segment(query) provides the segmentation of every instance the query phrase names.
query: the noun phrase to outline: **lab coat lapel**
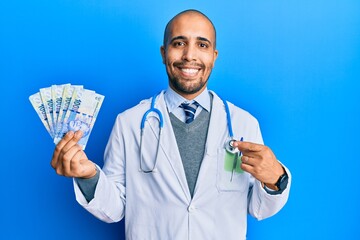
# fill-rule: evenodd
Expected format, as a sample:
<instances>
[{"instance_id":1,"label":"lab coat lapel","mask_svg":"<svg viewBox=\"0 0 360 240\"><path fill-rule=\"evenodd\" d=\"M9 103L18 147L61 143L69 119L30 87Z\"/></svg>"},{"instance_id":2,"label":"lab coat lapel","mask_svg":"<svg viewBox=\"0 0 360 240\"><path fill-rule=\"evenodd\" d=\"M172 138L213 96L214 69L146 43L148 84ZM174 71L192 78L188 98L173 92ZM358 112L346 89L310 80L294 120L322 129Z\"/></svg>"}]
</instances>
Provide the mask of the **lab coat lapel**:
<instances>
[{"instance_id":1,"label":"lab coat lapel","mask_svg":"<svg viewBox=\"0 0 360 240\"><path fill-rule=\"evenodd\" d=\"M181 158L180 153L178 149L176 139L174 133L169 115L167 109L164 97L164 91L158 95L156 100L155 107L159 109L163 116L163 121L164 121L161 139L160 140L160 149L164 154L169 162L174 173L188 201L192 199L191 198L186 178ZM153 121L150 124L152 131L158 139L158 122Z\"/></svg>"},{"instance_id":2,"label":"lab coat lapel","mask_svg":"<svg viewBox=\"0 0 360 240\"><path fill-rule=\"evenodd\" d=\"M208 190L207 186L216 178L217 156L218 149L222 147L229 135L227 126L226 113L224 105L222 101L215 93L211 92L213 96L213 100L212 107L208 132L206 143L204 156L199 173L194 194L194 198L202 196L201 192Z\"/></svg>"},{"instance_id":3,"label":"lab coat lapel","mask_svg":"<svg viewBox=\"0 0 360 240\"><path fill-rule=\"evenodd\" d=\"M215 93L211 91L211 93L213 96L213 100L211 116L209 126L207 139L206 146L206 152L210 154L215 153L217 153L218 148L222 146L224 142L224 140L228 138L229 136L225 107L222 100Z\"/></svg>"}]
</instances>

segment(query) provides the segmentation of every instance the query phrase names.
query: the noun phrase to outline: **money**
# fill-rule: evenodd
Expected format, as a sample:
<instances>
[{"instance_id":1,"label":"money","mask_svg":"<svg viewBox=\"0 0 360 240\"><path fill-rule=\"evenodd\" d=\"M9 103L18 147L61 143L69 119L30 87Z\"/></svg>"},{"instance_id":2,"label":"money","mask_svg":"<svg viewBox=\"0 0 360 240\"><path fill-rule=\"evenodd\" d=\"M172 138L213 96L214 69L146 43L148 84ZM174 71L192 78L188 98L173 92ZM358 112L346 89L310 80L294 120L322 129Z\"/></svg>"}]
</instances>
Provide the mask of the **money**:
<instances>
[{"instance_id":1,"label":"money","mask_svg":"<svg viewBox=\"0 0 360 240\"><path fill-rule=\"evenodd\" d=\"M53 137L54 137L52 132L51 132L49 124L48 119L45 108L44 103L43 103L41 98L40 93L35 93L29 97L29 99L34 108L41 120L46 129L52 138Z\"/></svg>"},{"instance_id":2,"label":"money","mask_svg":"<svg viewBox=\"0 0 360 240\"><path fill-rule=\"evenodd\" d=\"M104 96L99 94L97 94L95 95L96 103L96 107L94 113L93 119L90 126L90 130L89 134L90 136L91 131L93 128L93 126L96 120L102 104L104 99Z\"/></svg>"},{"instance_id":3,"label":"money","mask_svg":"<svg viewBox=\"0 0 360 240\"><path fill-rule=\"evenodd\" d=\"M51 134L53 137L55 134L54 124L53 117L53 103L51 87L47 87L49 88L41 88L40 90L40 94L42 101L44 104L46 114L48 122L50 128Z\"/></svg>"},{"instance_id":4,"label":"money","mask_svg":"<svg viewBox=\"0 0 360 240\"><path fill-rule=\"evenodd\" d=\"M66 86L70 86L70 84L65 84L61 85L51 85L53 104L53 111L54 129L56 134L56 129L58 121L59 114L61 109L62 100L64 89Z\"/></svg>"},{"instance_id":5,"label":"money","mask_svg":"<svg viewBox=\"0 0 360 240\"><path fill-rule=\"evenodd\" d=\"M68 131L76 131L81 130L83 135L78 144L85 148L101 107L104 100L104 96L91 90L85 89L80 85L63 84L61 85L53 85L50 87L40 89L38 93L33 94L29 98L30 101L46 129L48 131L54 142L56 144L63 138Z\"/></svg>"},{"instance_id":6,"label":"money","mask_svg":"<svg viewBox=\"0 0 360 240\"><path fill-rule=\"evenodd\" d=\"M75 90L79 89L83 89L83 86L79 85L67 85L69 86L65 86L63 92L62 101L59 114L58 119L56 126L56 132L54 137L60 137L59 135L62 129L63 123L69 106Z\"/></svg>"}]
</instances>

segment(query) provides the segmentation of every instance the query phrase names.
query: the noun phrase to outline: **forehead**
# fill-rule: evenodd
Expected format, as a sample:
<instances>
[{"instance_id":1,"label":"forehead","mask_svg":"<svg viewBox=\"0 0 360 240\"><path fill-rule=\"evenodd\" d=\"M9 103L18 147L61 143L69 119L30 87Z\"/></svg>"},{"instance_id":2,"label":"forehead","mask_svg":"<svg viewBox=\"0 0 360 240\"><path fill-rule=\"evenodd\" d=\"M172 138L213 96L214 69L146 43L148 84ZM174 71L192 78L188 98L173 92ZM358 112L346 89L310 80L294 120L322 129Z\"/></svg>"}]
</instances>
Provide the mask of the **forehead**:
<instances>
[{"instance_id":1,"label":"forehead","mask_svg":"<svg viewBox=\"0 0 360 240\"><path fill-rule=\"evenodd\" d=\"M202 37L206 38L212 42L214 42L215 38L215 34L214 29L212 23L208 19L201 15L197 13L185 13L176 17L172 22L169 28L169 37L170 39L177 36L183 36L189 38L193 38Z\"/></svg>"}]
</instances>

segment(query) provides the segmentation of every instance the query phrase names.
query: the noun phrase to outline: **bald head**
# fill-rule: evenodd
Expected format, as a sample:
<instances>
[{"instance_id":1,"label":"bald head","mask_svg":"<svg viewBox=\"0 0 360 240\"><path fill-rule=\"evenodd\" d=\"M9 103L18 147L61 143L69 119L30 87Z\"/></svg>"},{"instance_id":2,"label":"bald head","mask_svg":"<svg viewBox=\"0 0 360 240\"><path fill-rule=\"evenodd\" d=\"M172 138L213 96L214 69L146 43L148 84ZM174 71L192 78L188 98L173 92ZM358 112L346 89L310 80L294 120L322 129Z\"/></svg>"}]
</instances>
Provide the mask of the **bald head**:
<instances>
[{"instance_id":1,"label":"bald head","mask_svg":"<svg viewBox=\"0 0 360 240\"><path fill-rule=\"evenodd\" d=\"M163 42L163 46L166 48L169 42L169 38L171 31L173 27L173 23L174 23L176 19L180 18L180 17L185 15L192 16L199 16L207 20L211 25L213 29L214 39L214 49L216 45L216 30L214 25L210 19L204 14L198 10L190 9L181 12L174 16L167 24L165 28Z\"/></svg>"}]
</instances>

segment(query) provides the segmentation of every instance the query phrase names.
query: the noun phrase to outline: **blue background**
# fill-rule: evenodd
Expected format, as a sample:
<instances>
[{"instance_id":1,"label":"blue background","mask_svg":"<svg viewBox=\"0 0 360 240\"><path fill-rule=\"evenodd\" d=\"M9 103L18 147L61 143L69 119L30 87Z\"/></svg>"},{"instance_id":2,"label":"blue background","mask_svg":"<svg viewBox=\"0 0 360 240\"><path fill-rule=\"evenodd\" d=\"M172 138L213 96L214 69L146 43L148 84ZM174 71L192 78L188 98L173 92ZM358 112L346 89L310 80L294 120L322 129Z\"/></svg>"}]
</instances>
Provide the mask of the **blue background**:
<instances>
[{"instance_id":1,"label":"blue background","mask_svg":"<svg viewBox=\"0 0 360 240\"><path fill-rule=\"evenodd\" d=\"M104 103L87 147L87 155L102 167L102 155L116 115L167 86L167 78L159 52L165 24L175 14L185 9L196 8L208 15L217 27L219 56L208 87L255 115L260 122L265 142L292 171L293 183L290 199L284 209L274 217L259 222L249 217L248 239L315 239L359 239L360 197L358 144L360 113L359 101L360 59L360 0L315 0L191 1L52 0L0 1L1 148L1 168L0 213L1 223L0 239L124 239L124 223L106 224L91 216L75 202L71 179L57 176L49 164L54 146L52 141L29 102L28 97L43 87L64 83L81 84L106 96Z\"/></svg>"}]
</instances>

